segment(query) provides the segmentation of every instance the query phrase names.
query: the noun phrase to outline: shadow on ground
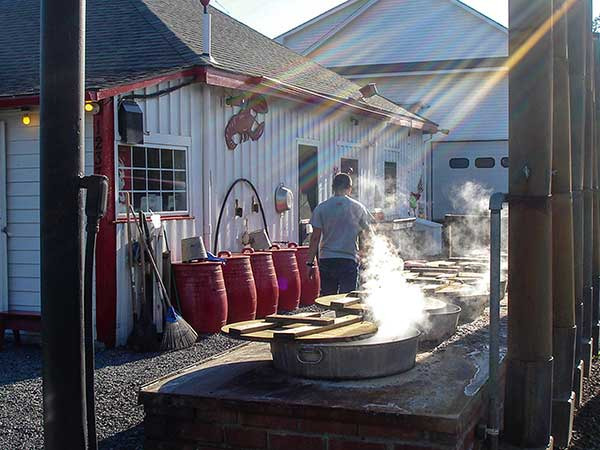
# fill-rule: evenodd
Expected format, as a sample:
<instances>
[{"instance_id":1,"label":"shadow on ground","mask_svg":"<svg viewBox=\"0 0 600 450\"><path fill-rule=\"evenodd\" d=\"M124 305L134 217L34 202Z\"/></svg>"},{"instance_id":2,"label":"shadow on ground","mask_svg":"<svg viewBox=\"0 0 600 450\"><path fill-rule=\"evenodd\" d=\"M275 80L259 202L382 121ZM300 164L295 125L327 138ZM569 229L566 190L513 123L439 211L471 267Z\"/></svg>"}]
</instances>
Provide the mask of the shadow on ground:
<instances>
[{"instance_id":1,"label":"shadow on ground","mask_svg":"<svg viewBox=\"0 0 600 450\"><path fill-rule=\"evenodd\" d=\"M104 450L110 450L123 449L132 450L143 449L144 433L143 423L113 435L99 442L99 449Z\"/></svg>"}]
</instances>

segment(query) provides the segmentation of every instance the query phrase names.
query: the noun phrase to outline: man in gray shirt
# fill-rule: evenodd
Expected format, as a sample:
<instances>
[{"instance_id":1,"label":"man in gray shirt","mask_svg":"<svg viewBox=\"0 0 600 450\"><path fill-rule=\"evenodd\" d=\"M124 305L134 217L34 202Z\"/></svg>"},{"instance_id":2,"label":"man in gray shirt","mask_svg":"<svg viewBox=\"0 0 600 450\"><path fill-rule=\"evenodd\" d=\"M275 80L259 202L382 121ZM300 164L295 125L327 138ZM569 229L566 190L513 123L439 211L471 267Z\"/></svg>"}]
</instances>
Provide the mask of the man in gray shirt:
<instances>
[{"instance_id":1,"label":"man in gray shirt","mask_svg":"<svg viewBox=\"0 0 600 450\"><path fill-rule=\"evenodd\" d=\"M349 197L352 190L352 182L350 176L344 173L339 173L334 178L332 187L334 196L318 205L312 214L311 223L313 230L311 237L307 263L310 279L314 276L315 265L314 261L320 246L319 269L321 280L321 296L350 292L357 289L359 249L359 237L363 231L371 232L370 225L374 219L363 204Z\"/></svg>"}]
</instances>

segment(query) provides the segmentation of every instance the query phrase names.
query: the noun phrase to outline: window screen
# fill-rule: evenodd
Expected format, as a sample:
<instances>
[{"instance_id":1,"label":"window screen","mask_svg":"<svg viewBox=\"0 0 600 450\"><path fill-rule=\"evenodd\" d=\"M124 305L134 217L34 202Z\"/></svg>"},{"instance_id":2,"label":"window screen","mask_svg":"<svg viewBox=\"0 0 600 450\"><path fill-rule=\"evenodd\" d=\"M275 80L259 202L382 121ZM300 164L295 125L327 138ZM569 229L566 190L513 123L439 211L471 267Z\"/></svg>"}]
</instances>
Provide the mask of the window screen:
<instances>
[{"instance_id":1,"label":"window screen","mask_svg":"<svg viewBox=\"0 0 600 450\"><path fill-rule=\"evenodd\" d=\"M495 167L495 159L491 157L484 157L482 158L477 158L475 161L475 166L478 168L491 168Z\"/></svg>"},{"instance_id":2,"label":"window screen","mask_svg":"<svg viewBox=\"0 0 600 450\"><path fill-rule=\"evenodd\" d=\"M454 158L450 159L449 164L450 168L455 169L465 169L469 167L469 160L466 158Z\"/></svg>"}]
</instances>

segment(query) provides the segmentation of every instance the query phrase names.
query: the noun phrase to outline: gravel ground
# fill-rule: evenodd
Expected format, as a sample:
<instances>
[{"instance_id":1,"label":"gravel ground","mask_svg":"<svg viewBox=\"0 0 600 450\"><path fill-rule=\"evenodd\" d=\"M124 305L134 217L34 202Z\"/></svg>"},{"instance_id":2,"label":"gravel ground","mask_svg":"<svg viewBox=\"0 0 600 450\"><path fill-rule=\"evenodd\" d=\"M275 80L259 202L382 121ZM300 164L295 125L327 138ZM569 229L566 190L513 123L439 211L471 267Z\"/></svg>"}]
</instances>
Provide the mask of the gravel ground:
<instances>
[{"instance_id":1,"label":"gravel ground","mask_svg":"<svg viewBox=\"0 0 600 450\"><path fill-rule=\"evenodd\" d=\"M590 378L584 380L584 403L576 413L574 424L573 438L571 448L579 450L583 450L600 449L600 362L597 358L593 363Z\"/></svg>"},{"instance_id":2,"label":"gravel ground","mask_svg":"<svg viewBox=\"0 0 600 450\"><path fill-rule=\"evenodd\" d=\"M191 365L211 356L235 347L239 342L220 335L214 335L204 339L189 349L166 353L134 353L121 349L100 351L96 356L96 386L98 435L101 449L131 449L142 448L143 438L143 408L137 405L137 393L140 386L178 369ZM40 347L36 345L15 346L9 341L0 355L0 449L37 449L43 447L42 426L41 359Z\"/></svg>"},{"instance_id":3,"label":"gravel ground","mask_svg":"<svg viewBox=\"0 0 600 450\"><path fill-rule=\"evenodd\" d=\"M178 369L191 365L211 356L230 349L242 343L220 335L214 335L205 338L189 349L167 353L133 353L124 349L106 350L96 353L96 385L98 433L101 449L133 449L142 448L143 438L143 408L137 405L137 393L140 386ZM41 362L41 351L38 345L15 346L9 339L0 355L0 449L37 449L43 447L42 428ZM575 419L572 448L578 450L600 449L600 361L596 360L592 368L592 376L584 381L584 404L578 411ZM486 333L469 333L472 339L483 344L487 339ZM302 310L318 310L317 306ZM463 330L472 331L468 325Z\"/></svg>"}]
</instances>

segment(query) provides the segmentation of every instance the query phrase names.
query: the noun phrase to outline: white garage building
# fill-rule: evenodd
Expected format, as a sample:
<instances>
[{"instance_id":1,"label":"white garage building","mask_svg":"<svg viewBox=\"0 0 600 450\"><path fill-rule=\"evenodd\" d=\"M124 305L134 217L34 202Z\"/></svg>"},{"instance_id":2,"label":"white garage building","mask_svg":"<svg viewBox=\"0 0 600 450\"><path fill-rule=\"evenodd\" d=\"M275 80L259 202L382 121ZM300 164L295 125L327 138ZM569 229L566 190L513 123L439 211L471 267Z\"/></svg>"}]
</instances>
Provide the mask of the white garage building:
<instances>
[{"instance_id":1,"label":"white garage building","mask_svg":"<svg viewBox=\"0 0 600 450\"><path fill-rule=\"evenodd\" d=\"M432 137L430 156L421 162L431 174L427 200L430 216L441 221L447 212L461 212L453 204L453 189L468 181L475 181L492 190L507 190L508 154L508 72L505 66L508 53L508 29L458 0L350 0L276 38L288 47L363 85L374 81L383 95L417 113L423 114L450 132L446 135L440 133Z\"/></svg>"}]
</instances>

